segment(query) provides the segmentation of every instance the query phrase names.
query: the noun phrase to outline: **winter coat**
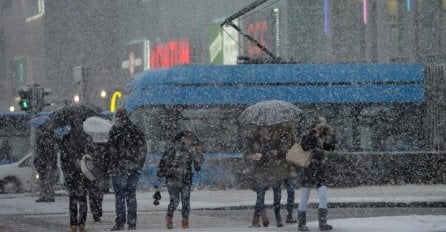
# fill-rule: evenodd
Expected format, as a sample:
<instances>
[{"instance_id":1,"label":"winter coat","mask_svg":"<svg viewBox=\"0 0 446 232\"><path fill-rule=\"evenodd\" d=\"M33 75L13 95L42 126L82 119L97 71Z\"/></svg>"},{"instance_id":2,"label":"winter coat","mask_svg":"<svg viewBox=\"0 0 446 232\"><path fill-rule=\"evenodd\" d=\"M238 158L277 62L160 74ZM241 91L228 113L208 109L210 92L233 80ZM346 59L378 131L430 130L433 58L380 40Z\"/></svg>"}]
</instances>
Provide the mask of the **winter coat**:
<instances>
[{"instance_id":1,"label":"winter coat","mask_svg":"<svg viewBox=\"0 0 446 232\"><path fill-rule=\"evenodd\" d=\"M308 168L300 168L300 174L301 186L310 188L324 186L326 185L326 171L327 167L326 162L326 157L327 151L331 151L334 150L336 143L335 135L333 134L328 135L323 139L319 138L315 130L311 130L309 133L303 136L301 144L303 149L312 151L312 157Z\"/></svg>"},{"instance_id":2,"label":"winter coat","mask_svg":"<svg viewBox=\"0 0 446 232\"><path fill-rule=\"evenodd\" d=\"M204 158L199 144L196 140L189 148L185 146L178 141L175 141L163 154L161 158L158 166L157 177L160 178L165 177L167 182L171 184L186 185L191 185L192 183L193 172L192 171L192 164L196 172L200 171Z\"/></svg>"},{"instance_id":3,"label":"winter coat","mask_svg":"<svg viewBox=\"0 0 446 232\"><path fill-rule=\"evenodd\" d=\"M110 158L109 162L110 162L109 172L111 176L140 172L144 165L146 159L146 155L147 149L144 134L140 129L129 120L125 120L125 122L121 125L114 125L111 129L109 133Z\"/></svg>"},{"instance_id":4,"label":"winter coat","mask_svg":"<svg viewBox=\"0 0 446 232\"><path fill-rule=\"evenodd\" d=\"M76 176L82 173L80 166L80 161L85 154L95 154L96 148L92 138L81 129L75 130L71 129L68 134L63 137L60 144L60 148L61 156L60 155L62 170L65 177Z\"/></svg>"},{"instance_id":5,"label":"winter coat","mask_svg":"<svg viewBox=\"0 0 446 232\"><path fill-rule=\"evenodd\" d=\"M250 176L249 180L251 188L255 189L260 187L267 188L271 187L274 183L280 180L284 180L284 174L283 169L286 165L285 160L281 158L282 154L280 154L278 144L276 141L270 140L262 140L258 138L254 137L255 138L249 138L247 139L245 156L246 166L249 170L247 174ZM254 160L248 157L257 153L261 154L260 160ZM278 150L277 154L274 153L273 150Z\"/></svg>"},{"instance_id":6,"label":"winter coat","mask_svg":"<svg viewBox=\"0 0 446 232\"><path fill-rule=\"evenodd\" d=\"M34 166L39 174L52 174L57 171L57 158L58 148L56 144L57 140L53 132L45 127L38 127L36 130L36 153L34 159Z\"/></svg>"}]
</instances>

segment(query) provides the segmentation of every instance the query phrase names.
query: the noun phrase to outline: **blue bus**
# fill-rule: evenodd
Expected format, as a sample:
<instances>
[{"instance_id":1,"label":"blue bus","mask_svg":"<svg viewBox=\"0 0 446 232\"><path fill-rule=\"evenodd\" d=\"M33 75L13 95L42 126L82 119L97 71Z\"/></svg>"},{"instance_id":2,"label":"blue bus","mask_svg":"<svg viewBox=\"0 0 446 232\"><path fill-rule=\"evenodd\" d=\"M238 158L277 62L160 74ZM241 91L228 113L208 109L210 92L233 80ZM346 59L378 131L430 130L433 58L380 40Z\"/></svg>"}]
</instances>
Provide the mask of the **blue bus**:
<instances>
[{"instance_id":1,"label":"blue bus","mask_svg":"<svg viewBox=\"0 0 446 232\"><path fill-rule=\"evenodd\" d=\"M359 64L268 64L224 65L191 65L148 71L139 74L127 85L129 91L126 97L125 107L131 114L131 119L144 130L148 144L149 155L147 179L153 179L154 169L166 144L178 129L187 129L193 131L201 140L206 151L207 165L205 171L196 180L198 185L222 185L231 187L237 184L237 176L227 173L237 173L244 139L240 136L237 118L245 108L260 101L277 99L290 102L302 108L304 113L302 125L309 125L316 116L324 116L336 129L339 142L337 153L347 155L376 154L397 154L422 153L432 148L437 136L426 130L428 122L427 109L433 105L428 100L425 65L413 63L385 63L381 64L361 63ZM386 175L381 168L376 173L381 176ZM368 162L376 162L369 157Z\"/></svg>"}]
</instances>

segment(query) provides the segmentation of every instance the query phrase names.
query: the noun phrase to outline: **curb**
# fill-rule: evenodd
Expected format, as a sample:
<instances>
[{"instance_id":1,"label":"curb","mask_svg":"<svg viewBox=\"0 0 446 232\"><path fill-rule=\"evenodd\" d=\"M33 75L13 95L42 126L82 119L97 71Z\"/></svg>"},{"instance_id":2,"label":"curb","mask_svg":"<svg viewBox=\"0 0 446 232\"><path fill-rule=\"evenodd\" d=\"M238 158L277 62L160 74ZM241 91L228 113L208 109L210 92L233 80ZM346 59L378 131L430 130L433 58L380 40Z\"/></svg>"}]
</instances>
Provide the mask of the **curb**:
<instances>
[{"instance_id":1,"label":"curb","mask_svg":"<svg viewBox=\"0 0 446 232\"><path fill-rule=\"evenodd\" d=\"M328 208L446 208L446 201L421 202L419 201L417 202L334 202L328 203ZM243 205L241 206L236 206L214 207L208 207L194 208L194 210L235 210L254 209L254 205ZM314 208L314 209L318 208L318 203L309 203L307 208ZM270 204L265 207L271 209L274 207ZM281 208L286 208L286 204L281 204ZM298 203L293 206L297 209Z\"/></svg>"}]
</instances>

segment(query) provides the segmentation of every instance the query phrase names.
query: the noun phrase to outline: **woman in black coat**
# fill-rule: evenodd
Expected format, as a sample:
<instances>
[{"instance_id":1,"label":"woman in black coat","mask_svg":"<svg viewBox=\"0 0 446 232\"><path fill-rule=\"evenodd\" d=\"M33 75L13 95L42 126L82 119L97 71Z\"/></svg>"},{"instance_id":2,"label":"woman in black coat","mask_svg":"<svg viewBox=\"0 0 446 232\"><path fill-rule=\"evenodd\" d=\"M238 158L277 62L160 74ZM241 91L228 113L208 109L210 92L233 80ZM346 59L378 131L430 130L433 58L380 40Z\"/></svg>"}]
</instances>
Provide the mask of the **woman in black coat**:
<instances>
[{"instance_id":1,"label":"woman in black coat","mask_svg":"<svg viewBox=\"0 0 446 232\"><path fill-rule=\"evenodd\" d=\"M332 128L326 124L326 120L323 118L319 118L313 125L308 133L302 137L302 141L301 144L303 149L307 151L311 149L312 155L310 164L308 168L301 168L300 174L301 180L301 193L302 191L300 202L298 208L298 231L307 231L309 230L306 224L306 210L311 189L316 189L318 193L319 199L318 215L319 223L319 229L323 231L332 229L332 226L327 224L327 189L325 181L326 181L326 163L325 158L326 152L334 150L336 143L335 134Z\"/></svg>"},{"instance_id":2,"label":"woman in black coat","mask_svg":"<svg viewBox=\"0 0 446 232\"><path fill-rule=\"evenodd\" d=\"M61 166L64 176L66 186L68 190L69 196L70 226L69 231L78 231L80 232L85 231L85 224L88 210L87 201L86 184L88 180L81 171L80 162L84 154L93 154L96 149L91 137L83 131L82 123L72 124L69 133L62 138L60 149L61 151Z\"/></svg>"}]
</instances>

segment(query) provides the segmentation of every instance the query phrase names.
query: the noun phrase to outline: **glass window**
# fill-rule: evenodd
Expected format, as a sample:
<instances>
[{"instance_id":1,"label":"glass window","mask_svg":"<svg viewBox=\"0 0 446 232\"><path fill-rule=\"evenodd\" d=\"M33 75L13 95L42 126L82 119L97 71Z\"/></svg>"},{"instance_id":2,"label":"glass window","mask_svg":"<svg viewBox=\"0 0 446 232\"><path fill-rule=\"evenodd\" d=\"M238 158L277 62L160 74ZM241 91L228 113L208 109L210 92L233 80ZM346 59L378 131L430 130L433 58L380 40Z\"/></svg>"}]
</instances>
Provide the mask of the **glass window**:
<instances>
[{"instance_id":1,"label":"glass window","mask_svg":"<svg viewBox=\"0 0 446 232\"><path fill-rule=\"evenodd\" d=\"M25 0L27 9L27 17L26 21L32 20L33 19L44 14L45 9L44 4L44 0Z\"/></svg>"},{"instance_id":2,"label":"glass window","mask_svg":"<svg viewBox=\"0 0 446 232\"><path fill-rule=\"evenodd\" d=\"M144 130L149 149L153 153L159 153L164 151L168 143L179 130L189 130L194 132L199 138L202 143L205 150L212 153L225 152L235 152L239 150L241 146L238 137L238 130L237 119L243 109L240 107L202 107L198 108L182 107L181 106L175 107L157 106L159 107L150 107L142 108L132 114L131 119Z\"/></svg>"}]
</instances>

